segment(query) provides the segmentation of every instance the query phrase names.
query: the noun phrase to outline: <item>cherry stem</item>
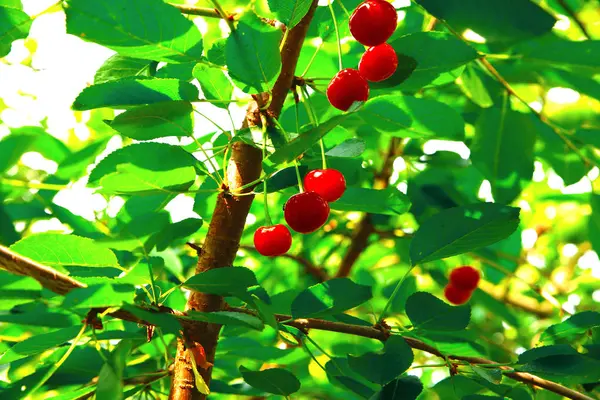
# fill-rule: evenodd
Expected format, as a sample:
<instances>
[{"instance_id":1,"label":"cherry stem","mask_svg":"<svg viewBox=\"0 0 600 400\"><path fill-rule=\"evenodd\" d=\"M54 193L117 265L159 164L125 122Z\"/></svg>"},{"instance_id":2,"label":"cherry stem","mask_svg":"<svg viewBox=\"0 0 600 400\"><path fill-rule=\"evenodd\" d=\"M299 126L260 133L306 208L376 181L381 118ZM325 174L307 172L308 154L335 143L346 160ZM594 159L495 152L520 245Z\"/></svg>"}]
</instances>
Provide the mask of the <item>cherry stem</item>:
<instances>
[{"instance_id":1,"label":"cherry stem","mask_svg":"<svg viewBox=\"0 0 600 400\"><path fill-rule=\"evenodd\" d=\"M380 315L379 320L378 318L378 323L382 322L390 307L399 293L402 285L404 281L410 274L414 267L415 266L411 266L408 270L403 276L397 284L392 294L388 300L383 310Z\"/></svg>"},{"instance_id":2,"label":"cherry stem","mask_svg":"<svg viewBox=\"0 0 600 400\"><path fill-rule=\"evenodd\" d=\"M300 193L303 193L304 191L302 180L297 160L294 160L294 164L297 178L298 182L299 189Z\"/></svg>"},{"instance_id":3,"label":"cherry stem","mask_svg":"<svg viewBox=\"0 0 600 400\"><path fill-rule=\"evenodd\" d=\"M313 126L318 127L319 123L311 100L308 91L305 86L301 88L303 104L305 105L309 118ZM325 148L323 138L319 139L321 151L322 165L323 169L327 169L326 157L325 152Z\"/></svg>"},{"instance_id":4,"label":"cherry stem","mask_svg":"<svg viewBox=\"0 0 600 400\"><path fill-rule=\"evenodd\" d=\"M342 56L341 44L339 31L337 22L334 10L332 5L331 0L328 0L328 6L331 13L337 40L337 46L338 54L339 68L340 72L343 69Z\"/></svg>"},{"instance_id":5,"label":"cherry stem","mask_svg":"<svg viewBox=\"0 0 600 400\"><path fill-rule=\"evenodd\" d=\"M268 200L267 181L265 178L263 181L263 198L265 217L266 224L269 226L273 225L270 215L268 207ZM263 159L267 158L266 157L267 129L267 120L264 114L260 112L261 123L262 127L261 127L263 139L262 154Z\"/></svg>"}]
</instances>

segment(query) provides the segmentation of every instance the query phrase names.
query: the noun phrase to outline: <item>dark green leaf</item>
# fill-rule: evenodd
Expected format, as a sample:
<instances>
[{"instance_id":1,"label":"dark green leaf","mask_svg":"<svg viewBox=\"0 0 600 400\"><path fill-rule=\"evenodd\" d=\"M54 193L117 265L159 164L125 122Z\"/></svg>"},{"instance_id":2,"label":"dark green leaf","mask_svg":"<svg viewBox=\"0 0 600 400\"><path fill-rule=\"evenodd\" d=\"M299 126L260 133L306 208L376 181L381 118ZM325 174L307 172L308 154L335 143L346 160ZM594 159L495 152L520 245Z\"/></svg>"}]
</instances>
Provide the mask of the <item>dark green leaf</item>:
<instances>
[{"instance_id":1,"label":"dark green leaf","mask_svg":"<svg viewBox=\"0 0 600 400\"><path fill-rule=\"evenodd\" d=\"M245 381L251 386L265 392L279 395L288 396L298 391L301 385L300 382L295 375L288 371L280 368L273 368L260 371L253 371L241 366L240 371Z\"/></svg>"},{"instance_id":2,"label":"dark green leaf","mask_svg":"<svg viewBox=\"0 0 600 400\"><path fill-rule=\"evenodd\" d=\"M172 136L179 137L191 136L193 133L193 123L192 116L193 108L191 104L187 102L170 102L168 103L160 103L137 107L126 111L116 117L109 123L111 127L123 135L138 140L149 140L164 137L168 137Z\"/></svg>"},{"instance_id":3,"label":"dark green leaf","mask_svg":"<svg viewBox=\"0 0 600 400\"><path fill-rule=\"evenodd\" d=\"M291 307L292 314L294 318L320 317L328 315L334 315L355 307L371 299L372 295L371 291L371 287L357 284L347 278L338 278L312 286L300 293L294 300Z\"/></svg>"},{"instance_id":4,"label":"dark green leaf","mask_svg":"<svg viewBox=\"0 0 600 400\"><path fill-rule=\"evenodd\" d=\"M115 54L105 61L103 65L97 70L94 79L94 84L97 85L103 83L128 77L141 76L146 76L152 61L128 57L117 54Z\"/></svg>"},{"instance_id":5,"label":"dark green leaf","mask_svg":"<svg viewBox=\"0 0 600 400\"><path fill-rule=\"evenodd\" d=\"M432 100L399 95L387 95L370 99L358 113L369 125L378 130L396 137L427 138L444 138L461 140L464 135L464 122L458 113L445 104Z\"/></svg>"},{"instance_id":6,"label":"dark green leaf","mask_svg":"<svg viewBox=\"0 0 600 400\"><path fill-rule=\"evenodd\" d=\"M447 304L431 294L426 292L416 292L407 299L406 304L406 313L415 328L422 330L445 331L457 331L465 329L469 325L471 310L469 306L452 306Z\"/></svg>"},{"instance_id":7,"label":"dark green leaf","mask_svg":"<svg viewBox=\"0 0 600 400\"><path fill-rule=\"evenodd\" d=\"M560 323L552 325L543 331L539 342L546 342L555 341L558 339L565 339L571 342L578 336L588 331L593 328L600 327L600 313L592 311L583 311L572 316Z\"/></svg>"},{"instance_id":8,"label":"dark green leaf","mask_svg":"<svg viewBox=\"0 0 600 400\"><path fill-rule=\"evenodd\" d=\"M80 325L70 327L46 333L36 335L17 343L13 346L0 357L0 361L3 365L53 348L63 344L76 337L81 329Z\"/></svg>"},{"instance_id":9,"label":"dark green leaf","mask_svg":"<svg viewBox=\"0 0 600 400\"><path fill-rule=\"evenodd\" d=\"M84 89L78 96L72 106L74 110L81 111L104 107L123 108L129 106L176 101L194 101L198 99L199 93L197 88L190 83L176 79L166 79L138 77L136 78L124 78L90 86Z\"/></svg>"},{"instance_id":10,"label":"dark green leaf","mask_svg":"<svg viewBox=\"0 0 600 400\"><path fill-rule=\"evenodd\" d=\"M340 157L357 157L361 155L365 150L366 145L364 140L359 138L352 138L347 140L328 151L326 153L327 156Z\"/></svg>"},{"instance_id":11,"label":"dark green leaf","mask_svg":"<svg viewBox=\"0 0 600 400\"><path fill-rule=\"evenodd\" d=\"M591 214L588 221L588 232L591 243L593 248L596 252L600 253L600 195L596 194L592 194L590 198L590 203L592 210Z\"/></svg>"},{"instance_id":12,"label":"dark green leaf","mask_svg":"<svg viewBox=\"0 0 600 400\"><path fill-rule=\"evenodd\" d=\"M183 286L193 290L205 293L223 295L232 295L243 294L247 292L248 288L258 284L254 273L249 269L242 267L225 267L221 268L209 270L193 276L186 281Z\"/></svg>"},{"instance_id":13,"label":"dark green leaf","mask_svg":"<svg viewBox=\"0 0 600 400\"><path fill-rule=\"evenodd\" d=\"M102 0L91 2L84 0L69 0L66 5L67 27L68 33L99 44L112 49L124 56L167 62L186 62L199 61L203 50L201 33L193 22L182 15L180 11L160 0Z\"/></svg>"},{"instance_id":14,"label":"dark green leaf","mask_svg":"<svg viewBox=\"0 0 600 400\"><path fill-rule=\"evenodd\" d=\"M515 51L522 60L547 66L550 65L576 71L593 73L600 68L600 40L573 41L562 39L552 35L548 35L538 40L528 41L516 47Z\"/></svg>"},{"instance_id":15,"label":"dark green leaf","mask_svg":"<svg viewBox=\"0 0 600 400\"><path fill-rule=\"evenodd\" d=\"M123 372L126 365L127 358L131 352L133 347L133 340L122 340L111 353L99 373L95 399L100 400L119 400L123 399Z\"/></svg>"},{"instance_id":16,"label":"dark green leaf","mask_svg":"<svg viewBox=\"0 0 600 400\"><path fill-rule=\"evenodd\" d=\"M174 241L184 239L192 235L199 230L203 223L202 219L196 218L189 218L178 222L170 224L164 229L161 231L156 233L156 237L154 239L156 242L157 251L162 251L172 245Z\"/></svg>"},{"instance_id":17,"label":"dark green leaf","mask_svg":"<svg viewBox=\"0 0 600 400\"><path fill-rule=\"evenodd\" d=\"M105 193L133 193L137 192L152 193L160 193L186 190L194 183L196 176L195 166L197 161L192 155L184 151L180 147L157 143L139 143L122 148L110 154L99 163L90 174L89 183L94 184L100 183ZM158 165L155 160L162 160Z\"/></svg>"},{"instance_id":18,"label":"dark green leaf","mask_svg":"<svg viewBox=\"0 0 600 400\"><path fill-rule=\"evenodd\" d=\"M276 173L271 177L267 181L267 192L270 193L276 192L289 187L298 186L298 181L295 167L289 167L281 170ZM308 171L308 167L300 165L299 168L301 179L305 176Z\"/></svg>"},{"instance_id":19,"label":"dark green leaf","mask_svg":"<svg viewBox=\"0 0 600 400\"><path fill-rule=\"evenodd\" d=\"M142 320L161 328L161 329L165 334L169 333L174 335L179 336L182 326L179 321L174 315L169 313L148 311L133 305L128 304L124 304L121 309L130 313Z\"/></svg>"},{"instance_id":20,"label":"dark green leaf","mask_svg":"<svg viewBox=\"0 0 600 400\"><path fill-rule=\"evenodd\" d=\"M524 40L550 32L556 21L551 15L538 5L528 0L509 0L497 2L483 2L476 0L418 0L418 2L437 18L447 21L459 32L469 28L485 38L487 42L509 43Z\"/></svg>"},{"instance_id":21,"label":"dark green leaf","mask_svg":"<svg viewBox=\"0 0 600 400\"><path fill-rule=\"evenodd\" d=\"M112 251L99 245L90 239L77 236L51 233L44 233L28 236L11 246L11 250L48 266L75 266L98 267L118 267L119 263Z\"/></svg>"},{"instance_id":22,"label":"dark green leaf","mask_svg":"<svg viewBox=\"0 0 600 400\"><path fill-rule=\"evenodd\" d=\"M412 240L410 247L410 256L412 265L444 258L474 250L478 248L490 245L511 235L518 228L520 209L492 203L483 203L447 209L426 220L421 226Z\"/></svg>"},{"instance_id":23,"label":"dark green leaf","mask_svg":"<svg viewBox=\"0 0 600 400\"><path fill-rule=\"evenodd\" d=\"M0 174L5 173L10 168L17 163L23 154L28 151L35 139L32 135L10 135L0 140Z\"/></svg>"},{"instance_id":24,"label":"dark green leaf","mask_svg":"<svg viewBox=\"0 0 600 400\"><path fill-rule=\"evenodd\" d=\"M489 382L495 384L499 384L502 379L502 370L498 368L488 368L480 367L476 365L472 365L470 366L474 373Z\"/></svg>"},{"instance_id":25,"label":"dark green leaf","mask_svg":"<svg viewBox=\"0 0 600 400\"><path fill-rule=\"evenodd\" d=\"M263 322L258 318L252 315L236 312L225 311L209 312L211 313L190 311L187 315L189 319L199 321L208 322L221 325L228 325L241 326L261 331L264 327Z\"/></svg>"},{"instance_id":26,"label":"dark green leaf","mask_svg":"<svg viewBox=\"0 0 600 400\"><path fill-rule=\"evenodd\" d=\"M519 355L519 363L524 364L542 358L559 355L575 355L579 353L575 349L568 345L552 345L550 346L543 346L531 349L526 351Z\"/></svg>"},{"instance_id":27,"label":"dark green leaf","mask_svg":"<svg viewBox=\"0 0 600 400\"><path fill-rule=\"evenodd\" d=\"M365 188L348 187L340 199L330 204L331 209L343 211L360 211L377 214L392 215L400 215L406 213L409 209L411 204L409 199L406 195L395 188L390 188L382 190L369 189Z\"/></svg>"},{"instance_id":28,"label":"dark green leaf","mask_svg":"<svg viewBox=\"0 0 600 400\"><path fill-rule=\"evenodd\" d=\"M385 385L398 377L408 369L412 363L414 358L412 350L401 336L393 335L386 342L382 352L369 352L360 356L348 356L348 364L353 370L370 381L381 385Z\"/></svg>"},{"instance_id":29,"label":"dark green leaf","mask_svg":"<svg viewBox=\"0 0 600 400\"><path fill-rule=\"evenodd\" d=\"M288 29L291 29L299 23L306 14L310 8L313 0L268 0L268 4L271 11L276 15L278 20L286 25Z\"/></svg>"},{"instance_id":30,"label":"dark green leaf","mask_svg":"<svg viewBox=\"0 0 600 400\"><path fill-rule=\"evenodd\" d=\"M19 9L10 7L0 7L0 58L6 56L10 51L12 42L18 39L24 38L28 35L32 20L26 13Z\"/></svg>"},{"instance_id":31,"label":"dark green leaf","mask_svg":"<svg viewBox=\"0 0 600 400\"><path fill-rule=\"evenodd\" d=\"M226 58L229 75L241 84L241 89L248 93L259 93L269 90L280 72L281 66L281 58L279 50L279 45L282 34L280 30L262 22L253 12L244 13L235 30L228 38L226 49Z\"/></svg>"},{"instance_id":32,"label":"dark green leaf","mask_svg":"<svg viewBox=\"0 0 600 400\"><path fill-rule=\"evenodd\" d=\"M422 391L423 389L423 385L417 377L413 376L404 376L389 383L382 388L382 390L373 395L369 400L416 400Z\"/></svg>"},{"instance_id":33,"label":"dark green leaf","mask_svg":"<svg viewBox=\"0 0 600 400\"><path fill-rule=\"evenodd\" d=\"M529 115L524 114L511 110L507 98L501 108L491 108L483 110L480 114L476 124L476 132L471 147L471 158L474 164L490 182L494 199L501 203L510 204L520 193L525 184L531 180L534 169L534 149L537 130Z\"/></svg>"},{"instance_id":34,"label":"dark green leaf","mask_svg":"<svg viewBox=\"0 0 600 400\"><path fill-rule=\"evenodd\" d=\"M202 64L197 64L193 70L193 75L199 82L203 93L206 99L217 101L214 105L221 108L227 109L233 93L233 86L222 70L217 68L212 68Z\"/></svg>"},{"instance_id":35,"label":"dark green leaf","mask_svg":"<svg viewBox=\"0 0 600 400\"><path fill-rule=\"evenodd\" d=\"M55 175L57 178L64 179L71 179L78 178L86 173L86 169L105 148L108 142L107 137L99 140L92 142L85 147L78 151L73 153L67 157L59 164L58 169Z\"/></svg>"}]
</instances>

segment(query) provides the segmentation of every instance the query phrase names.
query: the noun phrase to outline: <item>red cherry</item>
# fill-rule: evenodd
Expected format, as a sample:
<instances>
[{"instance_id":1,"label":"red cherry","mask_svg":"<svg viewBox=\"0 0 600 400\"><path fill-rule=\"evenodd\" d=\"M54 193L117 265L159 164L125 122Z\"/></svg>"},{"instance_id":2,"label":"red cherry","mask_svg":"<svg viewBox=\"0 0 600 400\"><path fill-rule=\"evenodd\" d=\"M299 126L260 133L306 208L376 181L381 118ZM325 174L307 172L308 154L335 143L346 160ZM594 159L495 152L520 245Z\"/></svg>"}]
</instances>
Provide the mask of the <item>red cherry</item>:
<instances>
[{"instance_id":1,"label":"red cherry","mask_svg":"<svg viewBox=\"0 0 600 400\"><path fill-rule=\"evenodd\" d=\"M359 5L354 11L350 18L349 24L350 30L353 36L357 41L366 46L376 46L387 41L395 31L397 24L397 13L394 7L386 1L382 0L367 0Z\"/></svg>"},{"instance_id":2,"label":"red cherry","mask_svg":"<svg viewBox=\"0 0 600 400\"><path fill-rule=\"evenodd\" d=\"M447 300L451 303L456 305L460 305L465 303L471 298L472 291L460 289L451 283L445 287L444 294Z\"/></svg>"},{"instance_id":3,"label":"red cherry","mask_svg":"<svg viewBox=\"0 0 600 400\"><path fill-rule=\"evenodd\" d=\"M304 187L306 191L318 193L322 198L328 202L333 202L339 199L343 194L346 188L346 184L344 176L340 171L333 169L318 169L309 172L304 179Z\"/></svg>"},{"instance_id":4,"label":"red cherry","mask_svg":"<svg viewBox=\"0 0 600 400\"><path fill-rule=\"evenodd\" d=\"M398 59L395 51L391 45L385 43L380 45L369 48L362 56L358 66L360 74L368 81L379 82L389 78L394 74L398 66Z\"/></svg>"},{"instance_id":5,"label":"red cherry","mask_svg":"<svg viewBox=\"0 0 600 400\"><path fill-rule=\"evenodd\" d=\"M369 87L367 82L360 74L358 70L352 69L345 69L338 72L331 81L327 89L327 96L331 104L335 107L343 111L348 110L354 102L365 101L368 99L369 91Z\"/></svg>"},{"instance_id":6,"label":"red cherry","mask_svg":"<svg viewBox=\"0 0 600 400\"><path fill-rule=\"evenodd\" d=\"M276 224L276 225L265 227L265 226L258 228L254 235L254 244L256 249L261 255L268 256L276 256L284 254L290 249L292 242L291 234L288 228L282 224Z\"/></svg>"},{"instance_id":7,"label":"red cherry","mask_svg":"<svg viewBox=\"0 0 600 400\"><path fill-rule=\"evenodd\" d=\"M449 280L451 284L463 290L473 291L477 286L479 282L480 278L480 274L478 270L470 266L464 266L453 269L449 277Z\"/></svg>"},{"instance_id":8,"label":"red cherry","mask_svg":"<svg viewBox=\"0 0 600 400\"><path fill-rule=\"evenodd\" d=\"M297 232L307 234L315 231L325 224L328 218L330 210L328 203L318 194L314 192L305 192L292 196L286 203L284 209L284 216L290 228Z\"/></svg>"}]
</instances>

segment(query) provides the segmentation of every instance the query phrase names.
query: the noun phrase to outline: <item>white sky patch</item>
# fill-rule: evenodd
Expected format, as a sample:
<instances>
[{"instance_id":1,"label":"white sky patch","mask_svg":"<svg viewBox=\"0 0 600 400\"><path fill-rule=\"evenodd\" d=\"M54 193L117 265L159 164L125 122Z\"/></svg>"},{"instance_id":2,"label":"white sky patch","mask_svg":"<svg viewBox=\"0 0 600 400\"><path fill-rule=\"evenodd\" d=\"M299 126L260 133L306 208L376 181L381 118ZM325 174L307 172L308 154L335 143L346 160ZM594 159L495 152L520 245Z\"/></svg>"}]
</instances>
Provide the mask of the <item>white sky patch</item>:
<instances>
[{"instance_id":1,"label":"white sky patch","mask_svg":"<svg viewBox=\"0 0 600 400\"><path fill-rule=\"evenodd\" d=\"M543 103L540 101L534 101L528 104L531 108L538 112L541 112L543 108Z\"/></svg>"},{"instance_id":2,"label":"white sky patch","mask_svg":"<svg viewBox=\"0 0 600 400\"><path fill-rule=\"evenodd\" d=\"M572 257L576 255L578 250L577 246L575 244L571 243L568 243L564 245L562 251L562 255L566 257Z\"/></svg>"},{"instance_id":3,"label":"white sky patch","mask_svg":"<svg viewBox=\"0 0 600 400\"><path fill-rule=\"evenodd\" d=\"M394 0L392 3L393 6L398 9L399 8L405 8L411 6L411 1L409 0Z\"/></svg>"},{"instance_id":4,"label":"white sky patch","mask_svg":"<svg viewBox=\"0 0 600 400\"><path fill-rule=\"evenodd\" d=\"M22 155L20 160L22 164L32 169L42 170L49 174L53 174L57 171L58 165L55 161L49 160L45 158L42 154L35 152L27 152Z\"/></svg>"},{"instance_id":5,"label":"white sky patch","mask_svg":"<svg viewBox=\"0 0 600 400\"><path fill-rule=\"evenodd\" d=\"M478 198L482 199L487 202L492 202L494 201L492 193L491 186L490 182L488 180L484 180L481 185L478 192Z\"/></svg>"},{"instance_id":6,"label":"white sky patch","mask_svg":"<svg viewBox=\"0 0 600 400\"><path fill-rule=\"evenodd\" d=\"M528 254L526 259L530 264L539 269L542 269L546 267L546 261L544 257L542 255L538 254Z\"/></svg>"},{"instance_id":7,"label":"white sky patch","mask_svg":"<svg viewBox=\"0 0 600 400\"><path fill-rule=\"evenodd\" d=\"M71 187L62 190L57 193L53 200L54 203L69 210L74 214L91 221L96 220L96 213L105 210L107 206L107 200L100 194L95 193L93 189L86 187L87 179L86 177L74 183Z\"/></svg>"},{"instance_id":8,"label":"white sky patch","mask_svg":"<svg viewBox=\"0 0 600 400\"><path fill-rule=\"evenodd\" d=\"M562 105L571 104L576 102L581 98L580 93L574 90L569 88L557 87L553 87L547 91L546 96L547 101Z\"/></svg>"},{"instance_id":9,"label":"white sky patch","mask_svg":"<svg viewBox=\"0 0 600 400\"><path fill-rule=\"evenodd\" d=\"M546 175L543 168L543 164L539 161L534 161L534 169L533 178L532 178L534 182L542 182L545 178Z\"/></svg>"},{"instance_id":10,"label":"white sky patch","mask_svg":"<svg viewBox=\"0 0 600 400\"><path fill-rule=\"evenodd\" d=\"M561 14L560 14L555 15L555 16L557 20L554 25L553 28L554 29L562 31L565 31L569 29L571 24L569 17L566 16Z\"/></svg>"},{"instance_id":11,"label":"white sky patch","mask_svg":"<svg viewBox=\"0 0 600 400\"><path fill-rule=\"evenodd\" d=\"M544 211L545 215L548 219L552 219L556 218L557 212L557 210L555 206L549 205L551 206L547 206Z\"/></svg>"},{"instance_id":12,"label":"white sky patch","mask_svg":"<svg viewBox=\"0 0 600 400\"><path fill-rule=\"evenodd\" d=\"M467 40L475 43L479 43L481 44L486 43L486 39L485 38L474 31L468 29L464 31L462 36Z\"/></svg>"},{"instance_id":13,"label":"white sky patch","mask_svg":"<svg viewBox=\"0 0 600 400\"><path fill-rule=\"evenodd\" d=\"M193 198L183 194L180 194L170 201L165 208L170 214L171 218L174 223L179 222L185 219L192 218L199 218L199 215L193 211L194 200Z\"/></svg>"},{"instance_id":14,"label":"white sky patch","mask_svg":"<svg viewBox=\"0 0 600 400\"><path fill-rule=\"evenodd\" d=\"M592 298L595 302L600 303L600 290L595 290L592 295Z\"/></svg>"},{"instance_id":15,"label":"white sky patch","mask_svg":"<svg viewBox=\"0 0 600 400\"><path fill-rule=\"evenodd\" d=\"M442 140L428 140L423 147L424 153L429 155L433 154L438 151L448 151L456 153L460 155L465 160L469 159L470 155L470 149L463 142L459 142Z\"/></svg>"},{"instance_id":16,"label":"white sky patch","mask_svg":"<svg viewBox=\"0 0 600 400\"><path fill-rule=\"evenodd\" d=\"M72 229L67 226L63 224L56 218L52 218L48 220L39 220L32 223L29 230L32 234L52 231L53 232L60 232L68 234L72 233Z\"/></svg>"},{"instance_id":17,"label":"white sky patch","mask_svg":"<svg viewBox=\"0 0 600 400\"><path fill-rule=\"evenodd\" d=\"M579 268L584 270L589 269L600 269L600 259L597 253L592 250L586 252L579 258L578 263Z\"/></svg>"},{"instance_id":18,"label":"white sky patch","mask_svg":"<svg viewBox=\"0 0 600 400\"><path fill-rule=\"evenodd\" d=\"M529 228L531 229L526 229L522 231L521 237L522 241L522 245L525 250L528 250L533 248L537 240L538 236L536 231L537 230Z\"/></svg>"}]
</instances>

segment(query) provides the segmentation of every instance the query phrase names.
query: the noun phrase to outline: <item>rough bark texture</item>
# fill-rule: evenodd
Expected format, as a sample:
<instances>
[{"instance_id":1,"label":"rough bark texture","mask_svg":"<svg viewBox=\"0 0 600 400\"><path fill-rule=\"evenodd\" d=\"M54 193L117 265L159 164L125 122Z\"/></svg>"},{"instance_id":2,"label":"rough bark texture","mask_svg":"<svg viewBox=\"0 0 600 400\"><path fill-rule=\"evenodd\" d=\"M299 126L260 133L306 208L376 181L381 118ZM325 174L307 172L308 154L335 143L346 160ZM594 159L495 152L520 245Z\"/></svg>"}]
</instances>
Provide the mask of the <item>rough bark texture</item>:
<instances>
[{"instance_id":1,"label":"rough bark texture","mask_svg":"<svg viewBox=\"0 0 600 400\"><path fill-rule=\"evenodd\" d=\"M243 196L237 197L222 193L218 198L207 236L200 252L196 273L232 265L235 258L248 213L254 196ZM311 20L318 2L314 0L310 11L298 25L290 31L282 52L282 69L272 91L272 99L268 110L270 116L278 117L291 87L299 55ZM261 151L248 145L238 142L233 145L231 158L227 172L229 188L232 193L238 188L259 178L261 171ZM193 370L183 339L179 341L169 399L176 400L198 400L206 398L195 389ZM202 322L186 330L185 337L188 344L203 345L208 361L213 362L221 326ZM224 307L223 298L217 296L194 292L189 298L186 309L208 312L220 310ZM254 109L249 109L244 125L256 125L259 120L255 104ZM211 381L211 368L198 370L208 385Z\"/></svg>"}]
</instances>

